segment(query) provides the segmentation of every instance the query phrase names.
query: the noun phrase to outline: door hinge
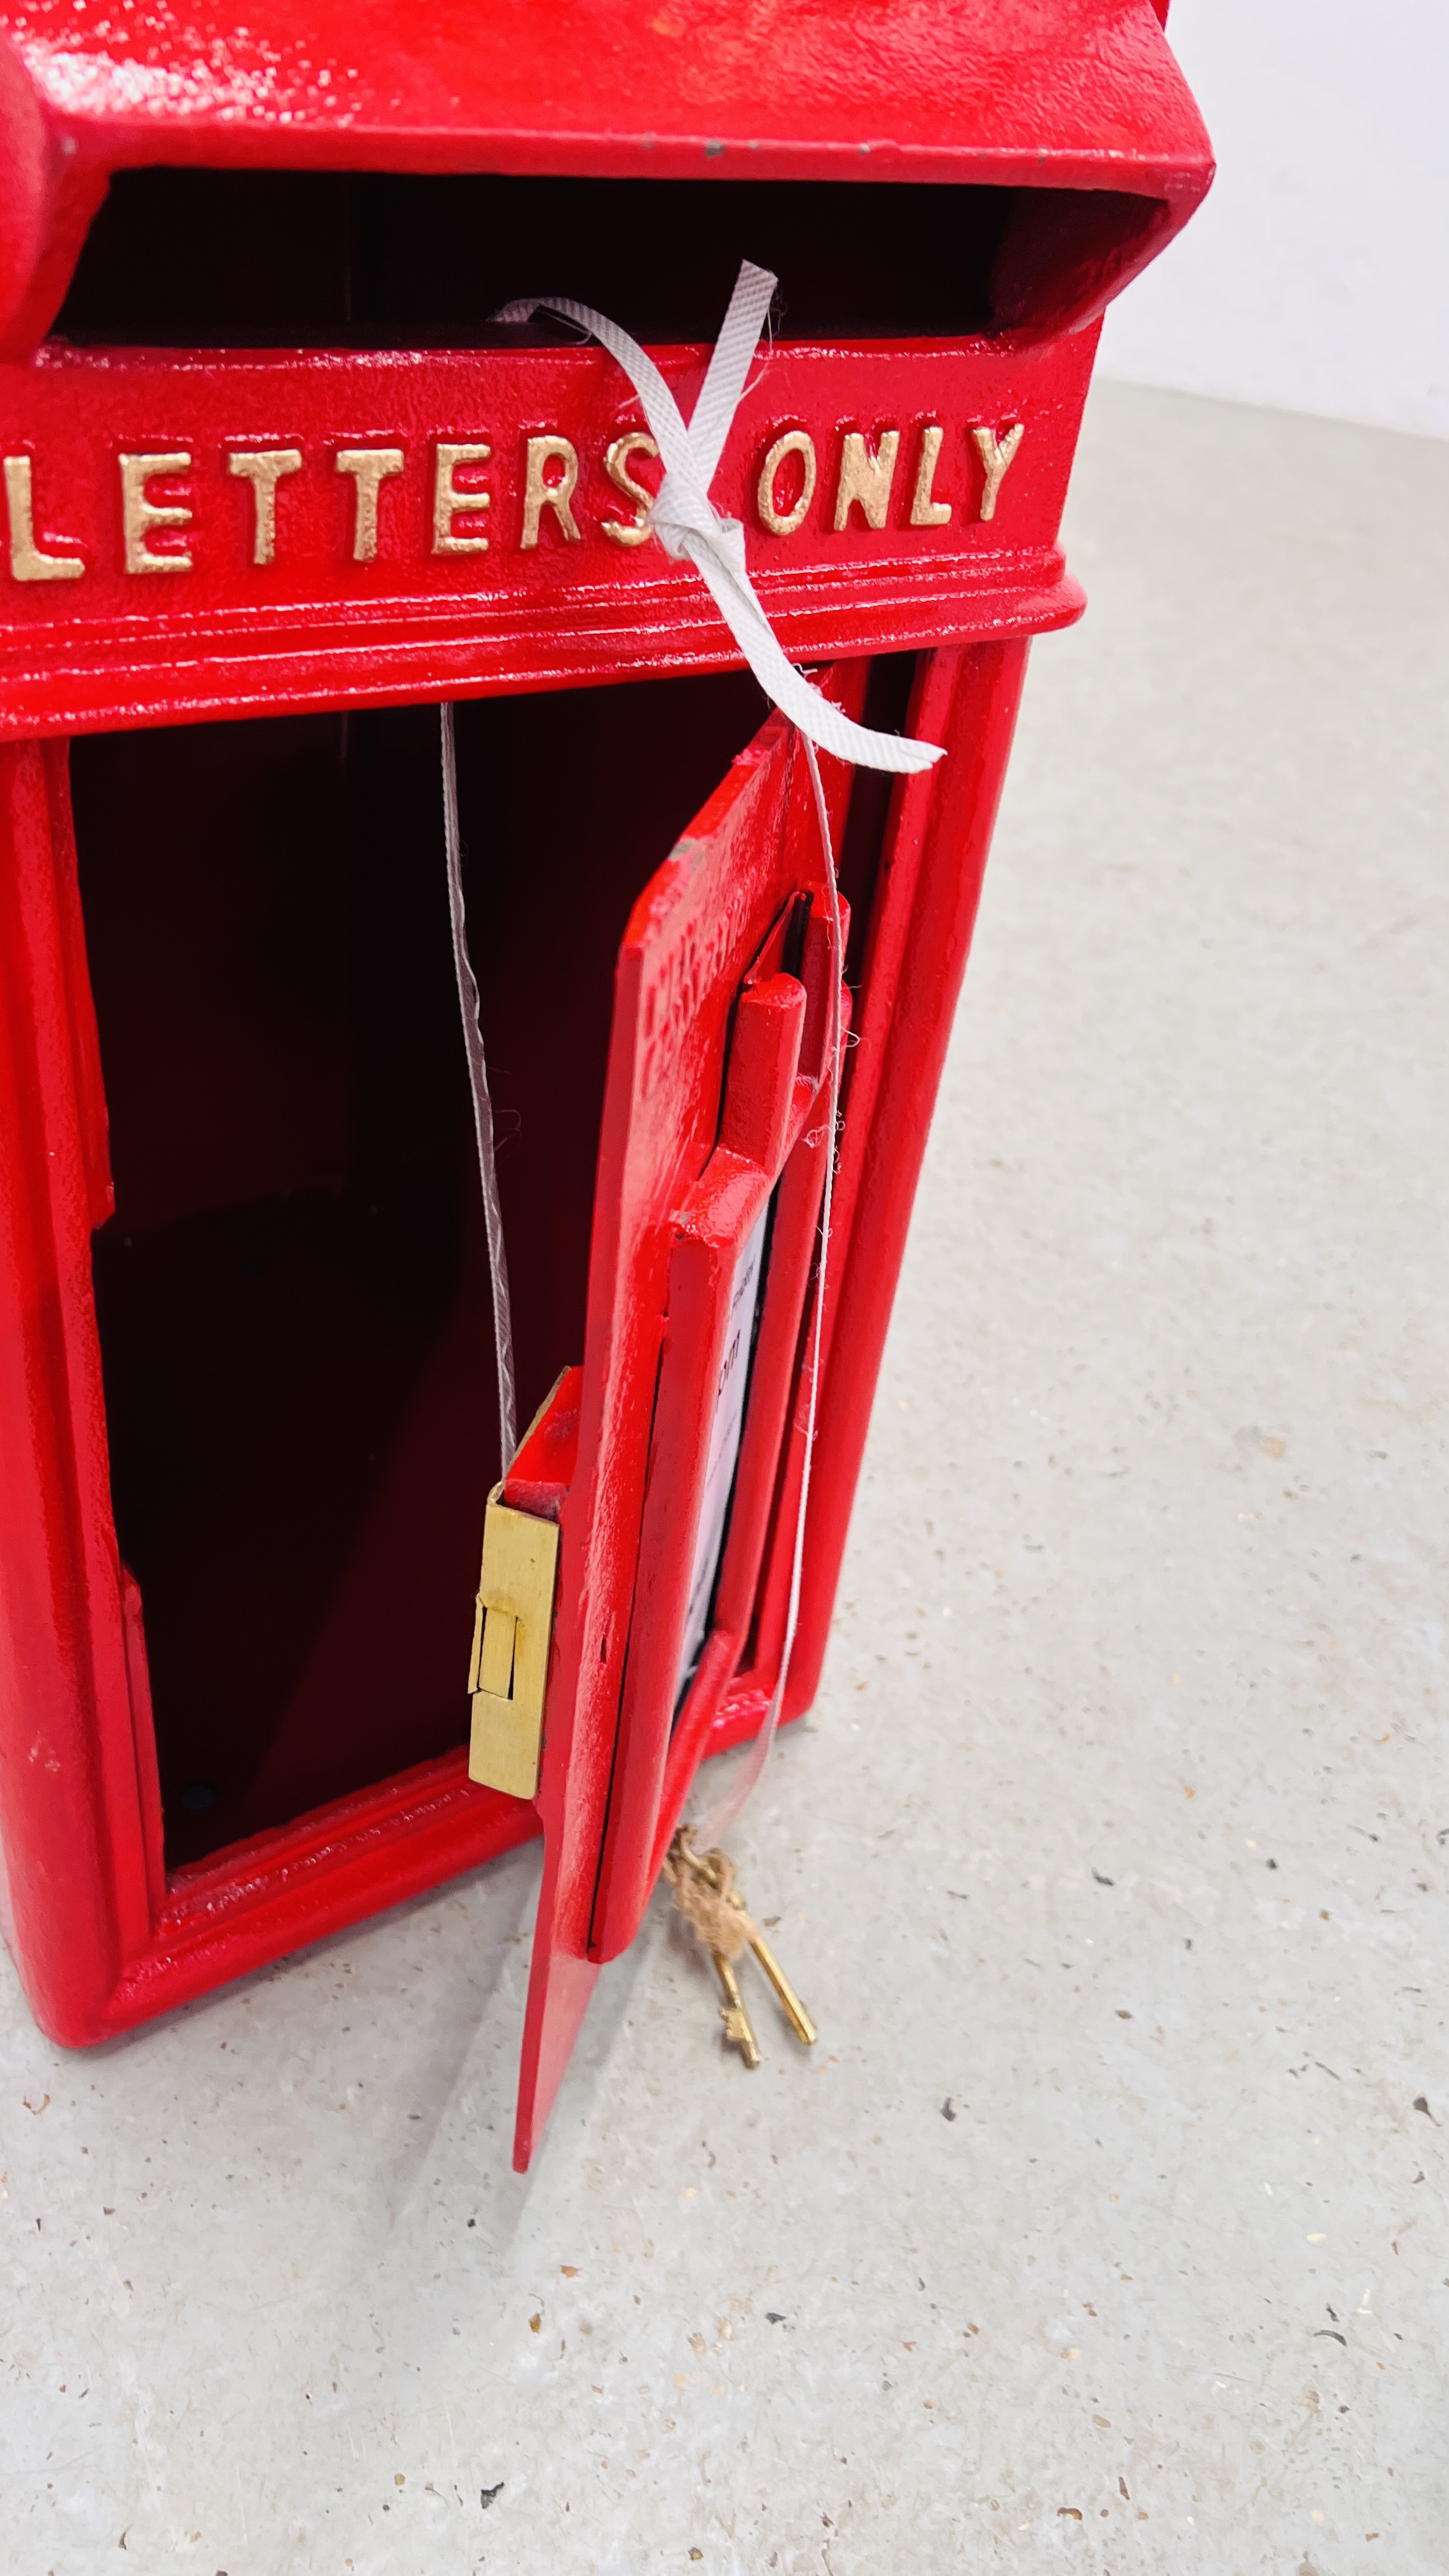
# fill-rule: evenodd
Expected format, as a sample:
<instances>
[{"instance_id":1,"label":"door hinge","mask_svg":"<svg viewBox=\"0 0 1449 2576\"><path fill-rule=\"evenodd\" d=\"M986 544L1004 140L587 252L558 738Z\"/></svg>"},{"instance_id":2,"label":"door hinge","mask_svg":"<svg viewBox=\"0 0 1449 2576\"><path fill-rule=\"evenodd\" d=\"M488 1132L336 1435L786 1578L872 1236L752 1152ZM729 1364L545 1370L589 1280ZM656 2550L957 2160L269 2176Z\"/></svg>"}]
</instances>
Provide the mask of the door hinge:
<instances>
[{"instance_id":1,"label":"door hinge","mask_svg":"<svg viewBox=\"0 0 1449 2576\"><path fill-rule=\"evenodd\" d=\"M560 1528L554 1521L503 1505L501 1484L488 1499L469 1683L473 1706L468 1776L475 1782L516 1797L532 1799L537 1789Z\"/></svg>"}]
</instances>

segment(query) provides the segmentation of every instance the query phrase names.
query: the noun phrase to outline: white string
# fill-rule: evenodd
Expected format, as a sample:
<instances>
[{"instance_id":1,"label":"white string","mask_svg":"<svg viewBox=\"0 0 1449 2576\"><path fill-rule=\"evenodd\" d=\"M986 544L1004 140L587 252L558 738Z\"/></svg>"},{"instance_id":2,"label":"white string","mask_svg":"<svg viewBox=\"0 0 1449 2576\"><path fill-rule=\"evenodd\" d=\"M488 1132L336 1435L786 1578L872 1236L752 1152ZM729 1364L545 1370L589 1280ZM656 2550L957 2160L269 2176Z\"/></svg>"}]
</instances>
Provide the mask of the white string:
<instances>
[{"instance_id":1,"label":"white string","mask_svg":"<svg viewBox=\"0 0 1449 2576\"><path fill-rule=\"evenodd\" d=\"M512 301L492 318L503 324L525 323L541 305L577 323L608 349L630 379L667 470L647 522L670 556L693 562L744 657L768 695L812 743L846 762L894 772L922 772L943 756L941 747L864 728L822 697L788 659L771 628L748 575L742 523L718 513L708 496L776 287L774 274L744 262L688 427L657 365L633 338L597 310L567 297L539 296Z\"/></svg>"},{"instance_id":2,"label":"white string","mask_svg":"<svg viewBox=\"0 0 1449 2576\"><path fill-rule=\"evenodd\" d=\"M462 879L453 708L446 702L440 708L445 845L452 946L473 1109L490 1274L497 1373L501 1473L507 1473L516 1447L516 1394L508 1270L497 1179L493 1117L480 1017L480 998L468 951Z\"/></svg>"}]
</instances>

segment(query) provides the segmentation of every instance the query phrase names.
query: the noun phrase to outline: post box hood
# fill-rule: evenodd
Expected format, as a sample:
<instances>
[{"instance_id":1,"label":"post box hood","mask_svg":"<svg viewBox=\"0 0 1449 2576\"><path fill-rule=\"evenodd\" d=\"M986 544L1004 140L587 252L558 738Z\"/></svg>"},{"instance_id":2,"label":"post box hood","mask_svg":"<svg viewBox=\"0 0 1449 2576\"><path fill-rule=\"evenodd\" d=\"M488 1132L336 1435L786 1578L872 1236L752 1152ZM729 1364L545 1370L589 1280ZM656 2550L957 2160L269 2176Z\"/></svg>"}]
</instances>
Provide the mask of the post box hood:
<instances>
[{"instance_id":1,"label":"post box hood","mask_svg":"<svg viewBox=\"0 0 1449 2576\"><path fill-rule=\"evenodd\" d=\"M540 12L534 0L443 0L424 10L397 0L317 0L307 9L261 0L240 28L229 13L85 0L27 0L0 13L0 354L22 355L49 327L112 171L149 164L578 176L962 183L1041 192L1042 217L1012 254L1029 271L1048 259L1058 283L1050 313L1022 306L1021 320L1055 329L1090 319L1187 219L1212 178L1211 147L1150 0L892 0L575 0L568 12ZM1040 241L1063 191L1097 191L1103 216L1071 244Z\"/></svg>"}]
</instances>

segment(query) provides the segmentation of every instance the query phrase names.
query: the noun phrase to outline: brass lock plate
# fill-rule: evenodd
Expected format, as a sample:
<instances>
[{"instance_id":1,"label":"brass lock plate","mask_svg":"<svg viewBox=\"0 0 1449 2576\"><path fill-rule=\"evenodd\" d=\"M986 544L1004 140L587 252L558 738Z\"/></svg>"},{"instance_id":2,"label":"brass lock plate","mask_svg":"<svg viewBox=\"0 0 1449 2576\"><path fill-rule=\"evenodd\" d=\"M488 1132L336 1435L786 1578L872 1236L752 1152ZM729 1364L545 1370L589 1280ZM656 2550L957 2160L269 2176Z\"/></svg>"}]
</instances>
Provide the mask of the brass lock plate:
<instances>
[{"instance_id":1,"label":"brass lock plate","mask_svg":"<svg viewBox=\"0 0 1449 2576\"><path fill-rule=\"evenodd\" d=\"M468 1776L475 1782L518 1798L533 1799L537 1789L560 1532L554 1521L505 1506L499 1486L487 1506L469 1685L473 1705Z\"/></svg>"}]
</instances>

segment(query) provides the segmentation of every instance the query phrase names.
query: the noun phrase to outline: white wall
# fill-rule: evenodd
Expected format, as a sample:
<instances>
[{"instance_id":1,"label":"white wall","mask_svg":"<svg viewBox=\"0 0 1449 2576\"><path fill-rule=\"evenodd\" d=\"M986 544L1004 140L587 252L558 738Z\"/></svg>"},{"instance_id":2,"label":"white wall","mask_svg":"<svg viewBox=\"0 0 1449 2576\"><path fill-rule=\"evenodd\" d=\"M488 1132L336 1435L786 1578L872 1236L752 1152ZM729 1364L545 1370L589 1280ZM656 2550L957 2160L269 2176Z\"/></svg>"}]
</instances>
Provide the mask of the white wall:
<instances>
[{"instance_id":1,"label":"white wall","mask_svg":"<svg viewBox=\"0 0 1449 2576\"><path fill-rule=\"evenodd\" d=\"M1108 311L1101 371L1119 378L1449 436L1449 0L1172 0L1168 34L1212 134L1220 170L1206 203L1162 259Z\"/></svg>"}]
</instances>

